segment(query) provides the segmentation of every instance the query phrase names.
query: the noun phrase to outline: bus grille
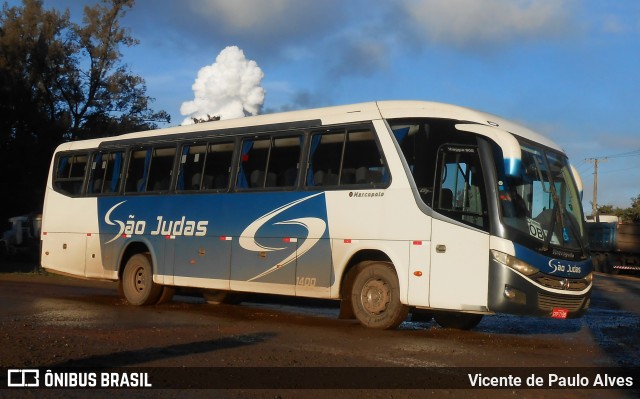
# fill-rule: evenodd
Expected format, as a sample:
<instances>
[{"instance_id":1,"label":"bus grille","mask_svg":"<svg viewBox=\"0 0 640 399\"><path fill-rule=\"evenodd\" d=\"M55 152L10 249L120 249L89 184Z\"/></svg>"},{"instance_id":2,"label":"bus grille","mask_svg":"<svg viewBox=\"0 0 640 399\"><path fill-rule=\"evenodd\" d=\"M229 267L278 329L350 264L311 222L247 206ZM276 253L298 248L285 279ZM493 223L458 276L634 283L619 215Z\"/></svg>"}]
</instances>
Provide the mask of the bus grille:
<instances>
[{"instance_id":1,"label":"bus grille","mask_svg":"<svg viewBox=\"0 0 640 399\"><path fill-rule=\"evenodd\" d=\"M541 276L534 279L538 282L538 283L546 287L562 290L565 289L569 291L581 291L587 288L589 283L584 279L562 279L554 278L546 276Z\"/></svg>"},{"instance_id":2,"label":"bus grille","mask_svg":"<svg viewBox=\"0 0 640 399\"><path fill-rule=\"evenodd\" d=\"M552 296L543 294L538 294L538 306L540 310L550 311L558 307L565 308L571 311L576 311L581 309L584 302L584 298L578 297L577 298L567 297Z\"/></svg>"}]
</instances>

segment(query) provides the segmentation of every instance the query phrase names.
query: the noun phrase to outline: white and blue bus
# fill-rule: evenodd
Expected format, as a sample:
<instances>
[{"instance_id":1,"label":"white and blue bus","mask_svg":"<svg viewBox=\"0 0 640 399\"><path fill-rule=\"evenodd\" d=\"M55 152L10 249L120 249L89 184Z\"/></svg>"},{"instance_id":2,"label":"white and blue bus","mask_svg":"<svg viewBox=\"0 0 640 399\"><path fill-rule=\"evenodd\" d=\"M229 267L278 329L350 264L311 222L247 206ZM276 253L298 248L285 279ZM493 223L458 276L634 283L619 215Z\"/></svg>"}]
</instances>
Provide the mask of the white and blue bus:
<instances>
[{"instance_id":1,"label":"white and blue bus","mask_svg":"<svg viewBox=\"0 0 640 399\"><path fill-rule=\"evenodd\" d=\"M485 314L502 313L561 318L581 317L589 307L592 278L578 178L558 144L524 127L493 115L448 104L413 101L385 101L264 115L127 134L114 137L64 143L55 150L47 183L42 224L42 266L48 271L86 278L117 280L127 301L135 305L150 305L169 300L176 287L198 288L221 300L236 293L264 293L340 300L341 317L354 317L370 328L396 328L411 312L429 312L442 327L473 328Z\"/></svg>"}]
</instances>

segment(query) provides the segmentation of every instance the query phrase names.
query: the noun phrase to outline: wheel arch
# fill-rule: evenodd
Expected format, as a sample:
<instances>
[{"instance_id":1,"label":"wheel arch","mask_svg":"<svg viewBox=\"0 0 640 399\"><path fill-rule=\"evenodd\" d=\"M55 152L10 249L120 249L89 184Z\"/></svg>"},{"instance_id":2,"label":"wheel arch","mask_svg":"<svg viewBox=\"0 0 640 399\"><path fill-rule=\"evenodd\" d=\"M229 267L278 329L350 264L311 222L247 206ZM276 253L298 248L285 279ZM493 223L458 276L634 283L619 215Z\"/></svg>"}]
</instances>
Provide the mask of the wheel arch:
<instances>
[{"instance_id":1,"label":"wheel arch","mask_svg":"<svg viewBox=\"0 0 640 399\"><path fill-rule=\"evenodd\" d=\"M155 259L150 250L150 246L146 243L142 241L132 241L125 246L122 251L118 264L118 279L122 281L122 278L125 266L131 257L137 254L149 254L152 269L155 275L156 274L157 268L157 263Z\"/></svg>"},{"instance_id":2,"label":"wheel arch","mask_svg":"<svg viewBox=\"0 0 640 399\"><path fill-rule=\"evenodd\" d=\"M361 249L353 254L349 259L344 267L340 278L339 297L341 299L349 298L352 286L353 278L356 276L354 272L356 265L366 261L377 262L386 262L391 264L397 275L397 271L393 265L393 261L391 259L384 251L377 249Z\"/></svg>"}]
</instances>

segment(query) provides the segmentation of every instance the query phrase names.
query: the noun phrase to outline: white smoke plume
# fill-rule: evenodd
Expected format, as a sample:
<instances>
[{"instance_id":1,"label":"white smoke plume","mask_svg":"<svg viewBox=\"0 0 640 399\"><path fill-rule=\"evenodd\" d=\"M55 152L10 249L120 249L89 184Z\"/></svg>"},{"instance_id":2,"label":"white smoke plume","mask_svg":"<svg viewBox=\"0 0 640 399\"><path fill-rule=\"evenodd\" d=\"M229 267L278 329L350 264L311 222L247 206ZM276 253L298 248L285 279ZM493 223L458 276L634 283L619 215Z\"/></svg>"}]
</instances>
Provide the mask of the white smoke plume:
<instances>
[{"instance_id":1,"label":"white smoke plume","mask_svg":"<svg viewBox=\"0 0 640 399\"><path fill-rule=\"evenodd\" d=\"M218 116L222 119L229 119L258 114L264 102L265 92L264 88L260 86L264 74L255 61L246 59L243 51L236 46L229 46L221 51L212 65L208 65L200 69L192 87L194 94L194 100L183 102L180 108L180 113L188 117L182 122L182 126L194 123L192 118L207 119L207 115Z\"/></svg>"}]
</instances>

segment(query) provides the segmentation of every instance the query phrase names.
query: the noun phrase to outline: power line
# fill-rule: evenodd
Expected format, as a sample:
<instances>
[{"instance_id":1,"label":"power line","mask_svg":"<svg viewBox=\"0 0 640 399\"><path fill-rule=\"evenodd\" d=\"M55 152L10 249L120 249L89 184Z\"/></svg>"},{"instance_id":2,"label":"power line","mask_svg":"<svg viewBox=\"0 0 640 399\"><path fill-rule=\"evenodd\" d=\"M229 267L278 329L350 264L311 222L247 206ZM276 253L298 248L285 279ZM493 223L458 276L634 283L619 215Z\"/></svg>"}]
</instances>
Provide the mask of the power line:
<instances>
[{"instance_id":1,"label":"power line","mask_svg":"<svg viewBox=\"0 0 640 399\"><path fill-rule=\"evenodd\" d=\"M586 160L584 159L582 160L573 166L577 169L581 167L582 165L586 164Z\"/></svg>"},{"instance_id":2,"label":"power line","mask_svg":"<svg viewBox=\"0 0 640 399\"><path fill-rule=\"evenodd\" d=\"M635 167L630 167L619 169L611 170L601 171L600 174L605 174L617 172L630 170L633 169L637 169L637 167L633 166Z\"/></svg>"},{"instance_id":3,"label":"power line","mask_svg":"<svg viewBox=\"0 0 640 399\"><path fill-rule=\"evenodd\" d=\"M586 174L586 173L591 166L589 164L588 164L583 165L579 170L578 168L578 172L580 173L580 175Z\"/></svg>"},{"instance_id":4,"label":"power line","mask_svg":"<svg viewBox=\"0 0 640 399\"><path fill-rule=\"evenodd\" d=\"M640 149L636 149L638 150L634 150L622 153L605 156L586 158L585 161L589 162L590 160L597 159L605 159L624 158L629 157L640 156Z\"/></svg>"},{"instance_id":5,"label":"power line","mask_svg":"<svg viewBox=\"0 0 640 399\"><path fill-rule=\"evenodd\" d=\"M594 157L585 159L586 162L594 164L594 178L593 191L592 212L592 216L597 217L598 210L597 199L598 172L598 167L600 162L606 162L611 159L626 158L640 156L640 149L635 150L603 157ZM614 171L607 171L605 173L616 172ZM632 168L626 168L621 170L627 170Z\"/></svg>"}]
</instances>

